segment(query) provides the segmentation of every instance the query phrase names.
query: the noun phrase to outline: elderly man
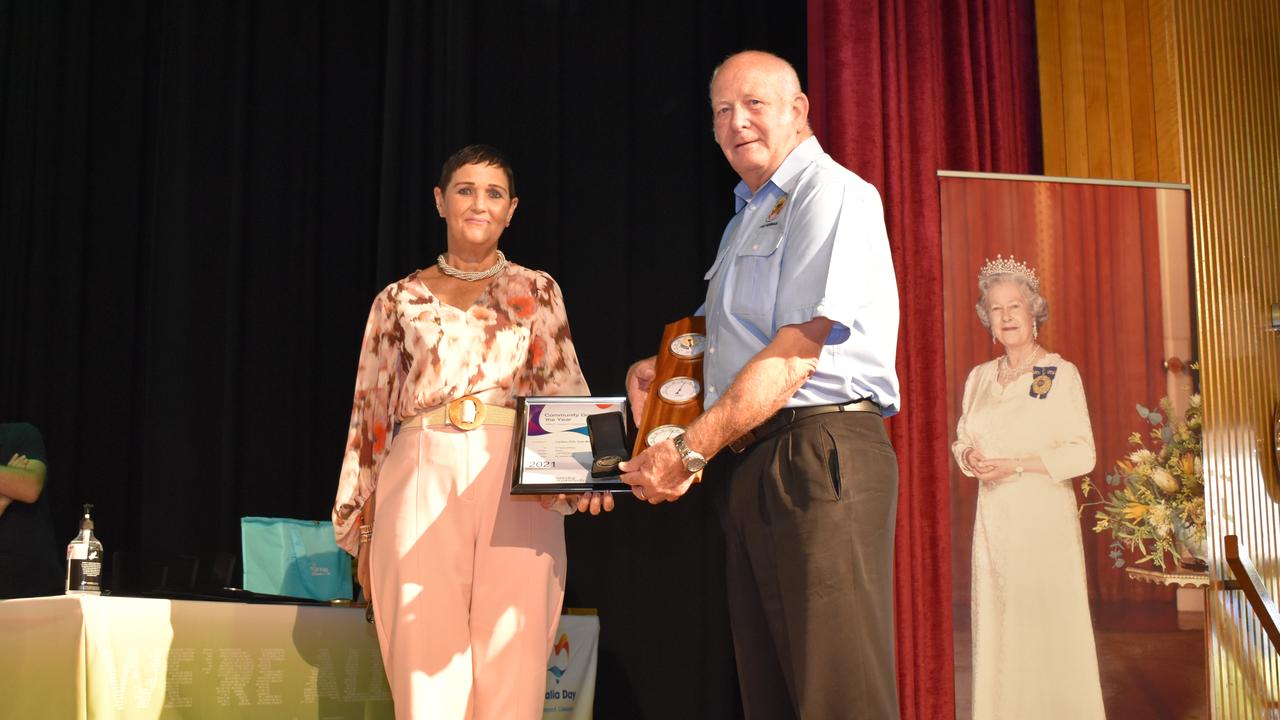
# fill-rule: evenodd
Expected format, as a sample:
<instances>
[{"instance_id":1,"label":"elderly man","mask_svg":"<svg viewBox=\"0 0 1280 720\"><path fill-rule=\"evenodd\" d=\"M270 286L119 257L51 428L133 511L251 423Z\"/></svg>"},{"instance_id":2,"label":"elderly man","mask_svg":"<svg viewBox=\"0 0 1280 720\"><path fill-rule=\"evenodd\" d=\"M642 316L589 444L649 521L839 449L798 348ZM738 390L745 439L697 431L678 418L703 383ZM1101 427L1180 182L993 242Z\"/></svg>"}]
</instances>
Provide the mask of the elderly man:
<instances>
[{"instance_id":1,"label":"elderly man","mask_svg":"<svg viewBox=\"0 0 1280 720\"><path fill-rule=\"evenodd\" d=\"M726 537L730 617L745 714L749 719L897 717L893 643L892 564L898 464L881 419L898 411L899 393L894 365L898 322L898 296L880 199L876 189L825 155L807 123L808 103L793 68L781 58L763 52L743 52L726 59L711 77L711 102L716 140L742 181L735 189L737 212L725 229L709 279L706 303L705 410L680 437L652 446L622 467L636 497L654 503L680 498L707 461L706 487L716 495ZM654 372L654 357L636 363L628 373L628 393L638 414Z\"/></svg>"}]
</instances>

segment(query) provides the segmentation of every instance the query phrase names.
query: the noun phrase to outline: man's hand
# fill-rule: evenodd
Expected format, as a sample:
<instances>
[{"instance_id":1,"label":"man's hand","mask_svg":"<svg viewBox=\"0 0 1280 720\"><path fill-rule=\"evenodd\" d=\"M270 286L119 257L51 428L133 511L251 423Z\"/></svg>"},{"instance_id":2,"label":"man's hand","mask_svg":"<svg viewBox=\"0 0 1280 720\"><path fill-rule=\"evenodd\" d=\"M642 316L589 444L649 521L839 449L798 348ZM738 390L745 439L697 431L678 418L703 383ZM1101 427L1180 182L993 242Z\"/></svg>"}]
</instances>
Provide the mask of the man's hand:
<instances>
[{"instance_id":1,"label":"man's hand","mask_svg":"<svg viewBox=\"0 0 1280 720\"><path fill-rule=\"evenodd\" d=\"M27 468L30 464L29 459L24 455L20 453L14 453L10 460L8 461L7 465L11 467L20 468Z\"/></svg>"},{"instance_id":2,"label":"man's hand","mask_svg":"<svg viewBox=\"0 0 1280 720\"><path fill-rule=\"evenodd\" d=\"M649 388L655 376L656 355L635 362L629 369L626 378L626 386L627 396L631 406L635 425L640 426Z\"/></svg>"},{"instance_id":3,"label":"man's hand","mask_svg":"<svg viewBox=\"0 0 1280 720\"><path fill-rule=\"evenodd\" d=\"M667 440L644 450L641 454L630 460L622 462L619 467L623 470L622 480L632 487L632 492L638 499L646 501L652 504L679 499L689 488L697 477L687 471L679 454L671 440Z\"/></svg>"}]
</instances>

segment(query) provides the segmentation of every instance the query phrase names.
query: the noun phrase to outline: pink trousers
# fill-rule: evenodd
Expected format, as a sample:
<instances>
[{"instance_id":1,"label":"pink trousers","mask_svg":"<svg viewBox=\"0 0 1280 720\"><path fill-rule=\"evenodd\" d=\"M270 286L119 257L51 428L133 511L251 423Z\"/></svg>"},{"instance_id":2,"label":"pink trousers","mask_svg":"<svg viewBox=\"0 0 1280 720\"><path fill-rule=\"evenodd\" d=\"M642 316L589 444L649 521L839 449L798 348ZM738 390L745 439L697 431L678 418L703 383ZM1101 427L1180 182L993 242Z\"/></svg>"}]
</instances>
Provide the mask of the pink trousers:
<instances>
[{"instance_id":1,"label":"pink trousers","mask_svg":"<svg viewBox=\"0 0 1280 720\"><path fill-rule=\"evenodd\" d=\"M378 475L376 524L370 551L374 611L381 651L394 701L397 719L531 720L542 717L548 657L564 594L566 562L562 515L542 508L537 498L509 495L511 428L484 426L466 433L450 427L405 430L397 435Z\"/></svg>"}]
</instances>

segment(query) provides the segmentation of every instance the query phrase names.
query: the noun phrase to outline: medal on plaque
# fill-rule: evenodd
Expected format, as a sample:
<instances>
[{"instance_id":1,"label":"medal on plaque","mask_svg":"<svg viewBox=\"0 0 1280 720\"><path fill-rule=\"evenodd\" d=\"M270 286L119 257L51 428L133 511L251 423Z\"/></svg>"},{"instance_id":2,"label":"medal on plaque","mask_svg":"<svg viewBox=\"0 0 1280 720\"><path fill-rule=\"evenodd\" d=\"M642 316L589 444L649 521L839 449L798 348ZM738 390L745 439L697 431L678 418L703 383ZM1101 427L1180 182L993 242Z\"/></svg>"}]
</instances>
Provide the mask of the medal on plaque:
<instances>
[{"instance_id":1,"label":"medal on plaque","mask_svg":"<svg viewBox=\"0 0 1280 720\"><path fill-rule=\"evenodd\" d=\"M655 376L649 388L633 454L638 454L645 448L672 438L684 432L686 426L702 412L703 387L702 380L703 357L706 350L705 317L691 316L667 325L664 331L662 343L655 360Z\"/></svg>"},{"instance_id":2,"label":"medal on plaque","mask_svg":"<svg viewBox=\"0 0 1280 720\"><path fill-rule=\"evenodd\" d=\"M618 466L621 462L630 458L627 448L625 422L622 412L614 411L589 415L587 419L590 445L592 455L591 478L596 479L607 477L618 477L621 473Z\"/></svg>"}]
</instances>

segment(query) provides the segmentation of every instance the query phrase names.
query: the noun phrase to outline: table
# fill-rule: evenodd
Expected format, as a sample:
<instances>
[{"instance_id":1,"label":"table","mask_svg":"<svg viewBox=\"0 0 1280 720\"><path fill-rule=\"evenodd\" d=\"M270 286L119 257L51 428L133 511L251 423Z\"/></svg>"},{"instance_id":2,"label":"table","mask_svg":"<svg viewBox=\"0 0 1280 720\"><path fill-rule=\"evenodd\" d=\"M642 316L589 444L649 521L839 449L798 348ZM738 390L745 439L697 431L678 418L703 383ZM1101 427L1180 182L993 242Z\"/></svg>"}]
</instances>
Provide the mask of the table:
<instances>
[{"instance_id":1,"label":"table","mask_svg":"<svg viewBox=\"0 0 1280 720\"><path fill-rule=\"evenodd\" d=\"M1125 573L1131 578L1138 581L1167 586L1174 586L1176 590L1176 608L1179 614L1178 625L1180 629L1202 629L1206 594L1210 585L1209 574L1205 571L1193 570L1181 568L1165 571L1144 568L1128 567ZM1184 616L1190 612L1193 616Z\"/></svg>"},{"instance_id":2,"label":"table","mask_svg":"<svg viewBox=\"0 0 1280 720\"><path fill-rule=\"evenodd\" d=\"M0 601L0 698L0 718L185 718L202 717L283 718L393 718L393 708L372 625L364 621L364 609L305 605L273 605L91 596L64 596Z\"/></svg>"},{"instance_id":3,"label":"table","mask_svg":"<svg viewBox=\"0 0 1280 720\"><path fill-rule=\"evenodd\" d=\"M0 601L0 720L23 718L114 719L238 718L393 719L393 707L373 626L365 621L363 608L305 605L172 600L84 595L8 600ZM548 663L545 717L560 720L590 718L594 692L599 623L595 616L564 616L556 635L558 641Z\"/></svg>"}]
</instances>

